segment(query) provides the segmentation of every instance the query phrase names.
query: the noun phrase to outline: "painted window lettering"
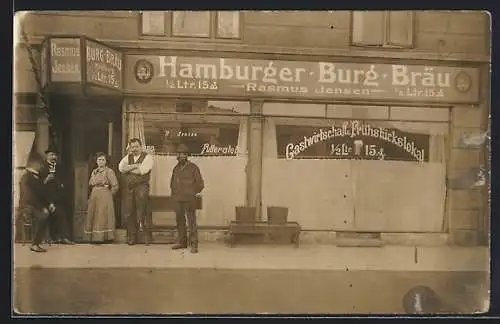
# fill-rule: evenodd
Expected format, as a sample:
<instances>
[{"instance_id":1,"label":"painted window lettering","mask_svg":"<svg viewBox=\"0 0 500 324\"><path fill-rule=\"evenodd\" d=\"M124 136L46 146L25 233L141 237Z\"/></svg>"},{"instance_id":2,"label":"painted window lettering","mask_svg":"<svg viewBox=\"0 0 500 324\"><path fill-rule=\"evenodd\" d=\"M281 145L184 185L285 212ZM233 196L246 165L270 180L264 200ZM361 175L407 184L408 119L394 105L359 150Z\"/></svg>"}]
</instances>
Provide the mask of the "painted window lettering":
<instances>
[{"instance_id":1,"label":"painted window lettering","mask_svg":"<svg viewBox=\"0 0 500 324\"><path fill-rule=\"evenodd\" d=\"M334 125L330 128L326 129L321 128L301 137L292 136L293 140L278 145L283 151L279 155L283 154L284 158L290 160L298 158L313 158L315 157L330 158L364 159L413 161L422 162L428 161L428 151L429 139L428 135L411 134L407 134L394 129L388 129L381 127L374 127L368 124L364 124L358 121L345 122L341 125ZM315 152L312 156L309 150L317 151L322 145L329 143L329 153L318 156Z\"/></svg>"}]
</instances>

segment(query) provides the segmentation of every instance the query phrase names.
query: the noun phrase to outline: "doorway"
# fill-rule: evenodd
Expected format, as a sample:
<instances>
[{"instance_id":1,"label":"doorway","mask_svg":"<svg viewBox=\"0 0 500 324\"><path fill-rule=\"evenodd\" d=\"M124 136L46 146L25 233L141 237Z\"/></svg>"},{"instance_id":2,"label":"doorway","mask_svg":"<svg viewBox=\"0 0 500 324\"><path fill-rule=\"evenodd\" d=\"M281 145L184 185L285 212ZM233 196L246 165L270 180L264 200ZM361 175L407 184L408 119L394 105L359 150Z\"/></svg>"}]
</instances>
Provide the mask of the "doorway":
<instances>
[{"instance_id":1,"label":"doorway","mask_svg":"<svg viewBox=\"0 0 500 324\"><path fill-rule=\"evenodd\" d=\"M93 98L80 101L72 110L71 126L69 131L71 140L69 149L71 157L71 163L73 171L72 177L73 207L73 236L76 241L83 238L83 230L87 209L87 202L90 193L88 183L91 172L96 167L95 156L97 152L104 152L108 157L108 167L112 168L118 176L118 165L121 158L122 147L122 124L121 101L116 98ZM120 194L115 194L115 214L117 227L121 226Z\"/></svg>"}]
</instances>

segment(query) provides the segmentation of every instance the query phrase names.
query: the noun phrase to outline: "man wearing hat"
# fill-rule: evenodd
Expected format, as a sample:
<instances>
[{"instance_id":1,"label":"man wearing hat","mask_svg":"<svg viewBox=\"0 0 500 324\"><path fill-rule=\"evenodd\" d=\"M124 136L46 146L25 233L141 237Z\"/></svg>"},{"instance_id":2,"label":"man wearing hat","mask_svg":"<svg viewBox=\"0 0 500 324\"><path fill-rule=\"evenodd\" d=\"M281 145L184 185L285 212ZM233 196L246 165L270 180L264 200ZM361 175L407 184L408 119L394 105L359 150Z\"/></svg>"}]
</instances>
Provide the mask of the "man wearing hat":
<instances>
[{"instance_id":1,"label":"man wearing hat","mask_svg":"<svg viewBox=\"0 0 500 324\"><path fill-rule=\"evenodd\" d=\"M196 197L204 188L204 183L199 169L197 165L188 160L188 156L189 150L187 146L180 144L177 149L177 158L178 162L172 172L170 187L171 187L171 194L174 205L178 234L178 243L173 246L172 249L182 249L187 248L188 240L186 226L186 217L189 227L189 241L191 248L191 253L198 253L198 237L196 219Z\"/></svg>"},{"instance_id":2,"label":"man wearing hat","mask_svg":"<svg viewBox=\"0 0 500 324\"><path fill-rule=\"evenodd\" d=\"M19 204L20 210L25 220L30 222L33 224L34 232L33 241L30 249L34 252L46 252L46 250L40 246L42 242L46 229L50 211L53 207L49 202L47 198L42 179L40 177L40 171L42 164L42 162L36 159L31 159L26 167L26 171L21 178L20 183L20 189Z\"/></svg>"},{"instance_id":3,"label":"man wearing hat","mask_svg":"<svg viewBox=\"0 0 500 324\"><path fill-rule=\"evenodd\" d=\"M64 203L64 187L58 170L57 159L57 151L55 147L51 146L45 151L45 161L40 171L40 176L43 182L47 197L52 207L50 210L50 214L48 222L50 241L51 243L70 244L68 245L74 244L69 238L69 230L67 216L64 211L63 205Z\"/></svg>"}]
</instances>

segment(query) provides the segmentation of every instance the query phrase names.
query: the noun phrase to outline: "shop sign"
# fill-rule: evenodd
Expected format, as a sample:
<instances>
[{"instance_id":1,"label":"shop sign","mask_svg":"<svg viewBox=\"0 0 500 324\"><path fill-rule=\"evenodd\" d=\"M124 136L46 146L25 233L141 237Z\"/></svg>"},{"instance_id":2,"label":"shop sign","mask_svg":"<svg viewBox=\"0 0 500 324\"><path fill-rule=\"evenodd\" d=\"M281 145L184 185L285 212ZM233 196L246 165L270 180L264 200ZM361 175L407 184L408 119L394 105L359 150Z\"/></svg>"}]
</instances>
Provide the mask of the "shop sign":
<instances>
[{"instance_id":1,"label":"shop sign","mask_svg":"<svg viewBox=\"0 0 500 324\"><path fill-rule=\"evenodd\" d=\"M80 40L79 38L50 38L50 56L51 76L50 80L53 82L82 82L81 71Z\"/></svg>"},{"instance_id":2,"label":"shop sign","mask_svg":"<svg viewBox=\"0 0 500 324\"><path fill-rule=\"evenodd\" d=\"M115 89L122 89L122 54L115 50L93 41L87 40L86 43L86 58L87 82L97 85Z\"/></svg>"},{"instance_id":3,"label":"shop sign","mask_svg":"<svg viewBox=\"0 0 500 324\"><path fill-rule=\"evenodd\" d=\"M375 127L369 124L356 120L344 122L341 126L332 126L329 128L323 128L313 132L310 136L304 136L299 142L291 142L286 145L284 155L286 159L291 160L302 157L301 154L313 146L325 142L329 144L329 158L336 159L390 160L397 161L429 162L429 135L421 134L414 134L403 132L397 129L392 129L380 127Z\"/></svg>"},{"instance_id":4,"label":"shop sign","mask_svg":"<svg viewBox=\"0 0 500 324\"><path fill-rule=\"evenodd\" d=\"M474 103L479 101L479 69L468 68L421 65L320 62L277 61L223 58L210 58L161 56L127 55L126 63L131 68L126 71L125 86L127 90L149 93L165 93L228 96L252 96L282 98L307 98L329 100L337 99L382 100L398 100L423 102Z\"/></svg>"}]
</instances>

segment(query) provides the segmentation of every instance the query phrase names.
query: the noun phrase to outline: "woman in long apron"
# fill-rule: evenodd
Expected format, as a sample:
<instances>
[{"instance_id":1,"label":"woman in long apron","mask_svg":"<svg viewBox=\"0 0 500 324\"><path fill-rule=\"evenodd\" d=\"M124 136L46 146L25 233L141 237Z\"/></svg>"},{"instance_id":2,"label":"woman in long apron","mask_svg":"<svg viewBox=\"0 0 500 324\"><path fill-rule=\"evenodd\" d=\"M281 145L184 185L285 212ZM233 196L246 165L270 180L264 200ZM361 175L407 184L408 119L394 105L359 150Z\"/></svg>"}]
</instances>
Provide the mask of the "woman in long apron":
<instances>
[{"instance_id":1,"label":"woman in long apron","mask_svg":"<svg viewBox=\"0 0 500 324\"><path fill-rule=\"evenodd\" d=\"M89 185L91 192L88 204L87 214L84 233L84 241L92 243L107 243L114 240L115 232L115 215L114 210L113 195L117 192L119 187L117 178L113 170L107 167L107 159L105 154L100 152L96 154L96 158L97 168L93 170L89 180Z\"/></svg>"}]
</instances>

